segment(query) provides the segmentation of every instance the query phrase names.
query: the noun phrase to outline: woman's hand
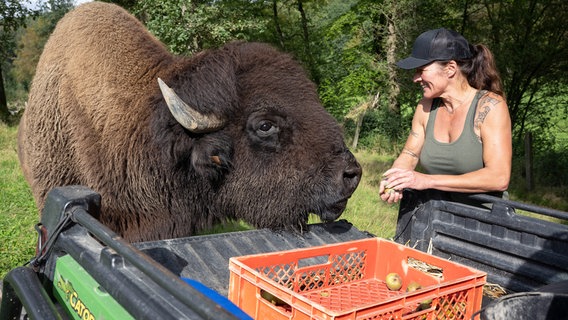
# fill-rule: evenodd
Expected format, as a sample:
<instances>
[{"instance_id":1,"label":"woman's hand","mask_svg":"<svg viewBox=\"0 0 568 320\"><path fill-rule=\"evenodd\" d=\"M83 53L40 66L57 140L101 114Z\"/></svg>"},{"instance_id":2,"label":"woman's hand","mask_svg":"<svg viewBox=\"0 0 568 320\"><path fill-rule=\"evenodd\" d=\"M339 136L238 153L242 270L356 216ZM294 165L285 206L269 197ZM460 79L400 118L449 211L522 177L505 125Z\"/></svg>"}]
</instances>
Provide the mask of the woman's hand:
<instances>
[{"instance_id":1,"label":"woman's hand","mask_svg":"<svg viewBox=\"0 0 568 320\"><path fill-rule=\"evenodd\" d=\"M392 188L387 188L388 182L385 176L383 179L380 184L379 191L379 195L382 200L387 202L390 203L395 203L401 200L402 198L402 190L396 190Z\"/></svg>"},{"instance_id":2,"label":"woman's hand","mask_svg":"<svg viewBox=\"0 0 568 320\"><path fill-rule=\"evenodd\" d=\"M427 189L427 175L422 174L412 170L396 168L391 168L384 173L379 189L379 194L382 200L391 203L400 201L402 198L402 190L405 188L410 188L418 190Z\"/></svg>"}]
</instances>

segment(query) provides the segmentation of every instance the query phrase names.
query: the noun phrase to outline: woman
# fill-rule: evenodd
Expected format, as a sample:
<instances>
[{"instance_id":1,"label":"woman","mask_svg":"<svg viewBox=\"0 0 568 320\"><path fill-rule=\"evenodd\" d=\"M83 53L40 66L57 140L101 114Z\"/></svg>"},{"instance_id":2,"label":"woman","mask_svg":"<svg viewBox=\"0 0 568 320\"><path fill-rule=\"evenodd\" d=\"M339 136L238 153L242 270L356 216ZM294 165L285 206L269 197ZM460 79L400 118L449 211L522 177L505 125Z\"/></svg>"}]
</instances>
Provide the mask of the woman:
<instances>
[{"instance_id":1,"label":"woman","mask_svg":"<svg viewBox=\"0 0 568 320\"><path fill-rule=\"evenodd\" d=\"M385 172L379 191L381 199L390 203L399 201L402 197L402 189L409 188L418 190L431 189L453 192L473 193L492 192L503 192L508 188L512 159L511 122L499 75L496 68L493 56L487 47L480 45L473 46L459 33L442 28L425 32L416 39L411 56L398 62L399 68L416 70L412 80L423 88L423 97L418 104L412 122L411 130L403 150L390 169ZM414 171L419 162L425 173Z\"/></svg>"}]
</instances>

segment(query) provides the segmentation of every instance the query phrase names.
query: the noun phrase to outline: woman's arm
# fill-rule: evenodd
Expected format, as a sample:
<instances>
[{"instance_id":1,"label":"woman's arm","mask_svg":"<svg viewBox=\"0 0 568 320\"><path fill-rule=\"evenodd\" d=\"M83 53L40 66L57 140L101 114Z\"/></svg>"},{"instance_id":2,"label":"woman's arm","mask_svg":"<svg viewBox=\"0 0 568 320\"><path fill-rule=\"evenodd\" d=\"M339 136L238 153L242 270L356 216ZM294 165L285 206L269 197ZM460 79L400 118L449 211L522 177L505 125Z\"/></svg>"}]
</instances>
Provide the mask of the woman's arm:
<instances>
[{"instance_id":1,"label":"woman's arm","mask_svg":"<svg viewBox=\"0 0 568 320\"><path fill-rule=\"evenodd\" d=\"M413 171L416 167L419 161L419 157L425 140L425 131L431 104L432 104L431 100L423 99L418 105L414 114L409 135L403 149L398 157L393 163L392 167L384 173L384 176L379 187L379 194L382 199L390 203L398 201L402 196L401 189L396 189L391 187L387 189L386 187L389 181L387 179L392 173L400 170L407 171ZM428 106L426 110L424 105Z\"/></svg>"}]
</instances>

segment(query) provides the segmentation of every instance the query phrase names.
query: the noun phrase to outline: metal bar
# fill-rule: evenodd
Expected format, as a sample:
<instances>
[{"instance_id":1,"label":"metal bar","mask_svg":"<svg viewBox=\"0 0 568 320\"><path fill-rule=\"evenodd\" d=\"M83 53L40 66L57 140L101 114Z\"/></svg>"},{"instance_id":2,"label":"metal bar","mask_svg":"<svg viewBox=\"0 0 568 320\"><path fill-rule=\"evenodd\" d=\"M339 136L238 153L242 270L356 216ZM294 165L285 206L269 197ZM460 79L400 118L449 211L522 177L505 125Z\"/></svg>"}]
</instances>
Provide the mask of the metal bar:
<instances>
[{"instance_id":1,"label":"metal bar","mask_svg":"<svg viewBox=\"0 0 568 320\"><path fill-rule=\"evenodd\" d=\"M501 203L507 206L544 215L561 219L568 220L568 212L542 207L510 200L507 200L500 198L484 194L473 194L468 196L470 198L476 200L480 200L486 202L497 203Z\"/></svg>"}]
</instances>

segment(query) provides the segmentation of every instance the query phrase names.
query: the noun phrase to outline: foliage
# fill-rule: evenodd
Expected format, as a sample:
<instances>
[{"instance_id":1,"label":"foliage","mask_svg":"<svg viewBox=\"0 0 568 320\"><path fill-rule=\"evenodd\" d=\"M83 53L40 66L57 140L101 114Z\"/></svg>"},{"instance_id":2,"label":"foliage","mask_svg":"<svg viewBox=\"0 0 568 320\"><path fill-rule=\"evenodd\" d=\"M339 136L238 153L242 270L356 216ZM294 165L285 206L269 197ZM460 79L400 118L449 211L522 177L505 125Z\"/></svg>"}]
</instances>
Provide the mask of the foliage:
<instances>
[{"instance_id":1,"label":"foliage","mask_svg":"<svg viewBox=\"0 0 568 320\"><path fill-rule=\"evenodd\" d=\"M396 108L390 106L392 85L388 60L388 54L383 48L388 47L388 35L383 24L388 14L383 4L372 1L358 1L342 4L349 10L338 16L328 15L334 18L329 20L329 25L321 25L322 40L318 47L323 48L319 54L321 81L319 88L319 92L322 102L328 111L344 124L346 135L355 139L360 138L360 145L384 151L392 151L397 144L401 133L401 122L400 113L391 111ZM372 105L376 95L380 99L374 109L364 109L364 117L360 131L357 130L359 125L357 111L363 105Z\"/></svg>"},{"instance_id":2,"label":"foliage","mask_svg":"<svg viewBox=\"0 0 568 320\"><path fill-rule=\"evenodd\" d=\"M378 91L381 68L373 52L374 38L373 23L369 20L370 16L367 7L350 11L339 17L327 27L322 45L324 49L321 53L321 67L322 81L319 88L319 92L323 103L327 110L338 119L343 119L351 109L373 96Z\"/></svg>"},{"instance_id":3,"label":"foliage","mask_svg":"<svg viewBox=\"0 0 568 320\"><path fill-rule=\"evenodd\" d=\"M410 125L410 121L403 120L400 116L383 107L377 110L374 110L367 114L364 122L362 128L363 135L361 137L361 144L363 148L378 151L382 153L395 154L400 152L399 146L406 138L403 132L408 132Z\"/></svg>"},{"instance_id":4,"label":"foliage","mask_svg":"<svg viewBox=\"0 0 568 320\"><path fill-rule=\"evenodd\" d=\"M6 93L4 86L4 69L10 65L6 63L12 56L14 45L13 37L16 30L25 25L26 17L33 12L25 7L25 2L10 0L7 0L0 2L0 42L2 45L0 48L0 122L9 121L10 113L8 109Z\"/></svg>"},{"instance_id":5,"label":"foliage","mask_svg":"<svg viewBox=\"0 0 568 320\"><path fill-rule=\"evenodd\" d=\"M7 100L12 103L6 105L12 114L9 122L18 122L18 115L16 112L22 108L27 96L33 75L35 74L35 69L44 45L49 35L54 28L58 20L73 7L73 0L50 0L42 5L37 11L26 11L27 16L22 16L22 22L25 28L21 27L11 34L11 42L8 42L5 48L7 56L2 68L5 84Z\"/></svg>"},{"instance_id":6,"label":"foliage","mask_svg":"<svg viewBox=\"0 0 568 320\"><path fill-rule=\"evenodd\" d=\"M536 183L540 185L544 185L568 188L568 173L566 169L568 166L568 158L565 151L560 151L552 149L548 149L548 150L538 153L534 159L535 175L537 179Z\"/></svg>"},{"instance_id":7,"label":"foliage","mask_svg":"<svg viewBox=\"0 0 568 320\"><path fill-rule=\"evenodd\" d=\"M12 75L15 82L23 87L24 91L29 91L30 85L43 47L52 28L50 25L50 21L43 16L29 22L28 27L24 29L18 37L16 51L16 57L12 64Z\"/></svg>"},{"instance_id":8,"label":"foliage","mask_svg":"<svg viewBox=\"0 0 568 320\"><path fill-rule=\"evenodd\" d=\"M266 29L267 19L254 14L259 12L261 2L254 2L234 0L216 1L156 0L141 0L135 7L134 12L160 40L167 44L172 52L180 54L190 54L205 49L217 47L229 41L238 39L243 40L251 40L250 34L262 34Z\"/></svg>"},{"instance_id":9,"label":"foliage","mask_svg":"<svg viewBox=\"0 0 568 320\"><path fill-rule=\"evenodd\" d=\"M25 26L26 18L33 12L24 5L30 1L23 1L5 0L0 3L0 41L3 45L0 48L0 57L3 60L10 56L10 51L13 38L13 33L18 30L21 26Z\"/></svg>"}]
</instances>

